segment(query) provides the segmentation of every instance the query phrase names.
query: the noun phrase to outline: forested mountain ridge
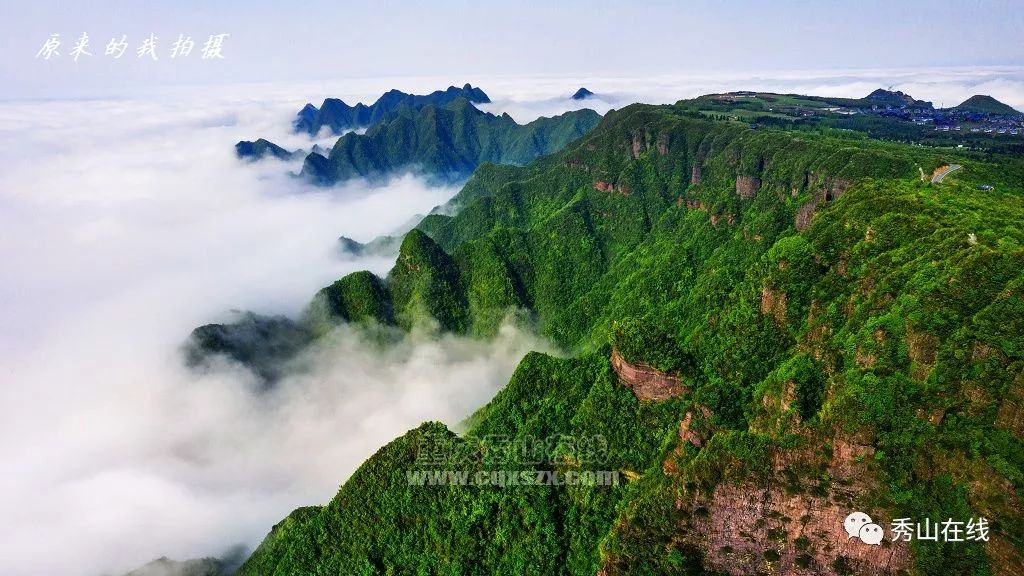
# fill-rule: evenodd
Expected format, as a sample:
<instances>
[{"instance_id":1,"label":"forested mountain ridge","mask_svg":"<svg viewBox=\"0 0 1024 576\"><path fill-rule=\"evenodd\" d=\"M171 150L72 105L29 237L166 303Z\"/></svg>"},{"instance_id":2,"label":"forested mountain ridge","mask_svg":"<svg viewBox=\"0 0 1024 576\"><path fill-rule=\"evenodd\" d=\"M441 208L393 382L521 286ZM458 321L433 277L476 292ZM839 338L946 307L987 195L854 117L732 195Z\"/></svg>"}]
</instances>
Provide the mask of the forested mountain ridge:
<instances>
[{"instance_id":1,"label":"forested mountain ridge","mask_svg":"<svg viewBox=\"0 0 1024 576\"><path fill-rule=\"evenodd\" d=\"M457 216L430 216L403 241L398 261L387 279L346 281L317 297L329 311L360 303L362 320L409 327L419 323L482 336L491 335L510 310L528 311L546 334L577 355L566 360L535 353L524 358L508 386L467 422L467 432L458 438L439 424L426 424L379 450L345 483L329 506L299 510L277 526L242 568L240 574L651 574L751 573L826 574L1003 574L1021 570L1024 474L1024 231L1024 165L1019 158L979 155L710 120L679 107L634 105L608 114L596 129L566 150L522 167L482 165L459 195ZM486 448L486 437L541 438L556 434L607 439L608 457L595 469L620 471L628 481L619 486L503 487L411 486L405 473L416 468L421 439L444 437L470 456ZM854 509L866 511L885 527L892 518L986 517L993 522L989 543L895 542L873 547L846 538L841 518ZM670 373L685 383L687 393L661 401L645 400L621 384L609 360L614 347L627 361ZM539 466L553 471L585 470L593 467L567 456ZM925 177L944 164L965 166L937 185ZM469 470L488 469L470 457Z\"/></svg>"},{"instance_id":2,"label":"forested mountain ridge","mask_svg":"<svg viewBox=\"0 0 1024 576\"><path fill-rule=\"evenodd\" d=\"M410 170L444 180L456 180L468 177L479 163L525 164L539 156L554 153L585 134L596 125L601 116L589 109L567 112L551 118L540 118L524 125L517 124L507 113L499 116L478 110L467 100L459 98L444 106L428 105L418 108L404 107L386 116L363 134L349 133L339 138L327 157L315 153L307 156L302 169L303 176L318 184L329 185L355 177L378 178L403 170Z\"/></svg>"},{"instance_id":3,"label":"forested mountain ridge","mask_svg":"<svg viewBox=\"0 0 1024 576\"><path fill-rule=\"evenodd\" d=\"M395 89L387 91L371 105L360 103L350 106L340 99L332 98L325 99L319 109L309 102L299 111L294 122L294 130L316 136L325 126L334 134L339 134L346 130L365 128L377 123L386 115L403 107L418 108L427 105L444 106L461 97L473 103L489 103L490 99L482 90L467 83L461 88L451 86L445 90L438 90L426 95L409 94Z\"/></svg>"}]
</instances>

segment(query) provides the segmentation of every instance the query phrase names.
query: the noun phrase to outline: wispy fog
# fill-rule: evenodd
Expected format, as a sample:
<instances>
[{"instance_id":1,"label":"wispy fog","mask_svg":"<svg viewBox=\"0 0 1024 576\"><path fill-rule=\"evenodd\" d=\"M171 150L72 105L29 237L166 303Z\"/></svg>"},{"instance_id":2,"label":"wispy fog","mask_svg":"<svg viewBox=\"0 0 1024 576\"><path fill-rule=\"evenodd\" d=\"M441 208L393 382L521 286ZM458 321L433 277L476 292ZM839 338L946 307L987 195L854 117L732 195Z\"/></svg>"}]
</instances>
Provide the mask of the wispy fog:
<instances>
[{"instance_id":1,"label":"wispy fog","mask_svg":"<svg viewBox=\"0 0 1024 576\"><path fill-rule=\"evenodd\" d=\"M0 102L0 511L0 573L8 576L83 575L123 572L164 555L178 559L219 555L236 543L254 546L274 523L297 506L326 502L355 467L387 441L427 419L456 424L503 385L523 354L544 344L509 327L492 342L415 335L383 351L342 327L310 355L315 367L309 374L284 379L269 393L254 396L251 373L227 364L201 376L183 368L177 349L193 327L227 318L232 308L295 316L316 290L352 270L369 269L382 274L393 264L388 258L352 259L339 252L339 235L363 241L407 227L411 218L447 201L457 189L428 187L413 177L399 178L380 188L357 182L332 190L314 189L288 176L301 162L240 163L232 153L236 140L264 137L290 149L333 144L334 137L314 140L289 133L291 118L307 99L318 104L327 95L369 103L389 87L422 93L467 81L482 87L495 101L485 109L512 114L520 122L585 106L604 112L634 102L670 102L708 92L745 89L861 96L882 85L948 106L980 91L1024 109L1024 75L1018 68L973 71L880 72L645 78L458 78L376 79L312 85L247 85L134 95L130 100ZM597 98L576 103L568 98L581 85L597 93Z\"/></svg>"},{"instance_id":2,"label":"wispy fog","mask_svg":"<svg viewBox=\"0 0 1024 576\"><path fill-rule=\"evenodd\" d=\"M0 106L0 279L0 511L0 573L12 576L120 573L164 555L179 559L220 554L235 543L256 544L274 522L296 506L327 502L350 471L385 442L425 420L438 419L454 424L492 396L527 350L539 346L510 328L491 344L453 338L437 341L414 337L384 352L342 329L315 353L316 369L304 377L281 382L274 393L254 397L248 372L230 365L200 377L182 367L177 349L194 326L226 318L232 308L296 315L316 290L352 270L368 268L382 274L393 264L387 259L346 260L337 248L339 234L365 241L405 226L410 218L448 200L456 188L431 188L408 176L376 189L357 183L331 190L312 189L287 175L300 166L271 160L247 165L233 158L234 141L265 136L288 147L310 147L313 141L287 133L291 117L303 101L226 99L213 101L184 97L154 100L9 103Z\"/></svg>"}]
</instances>

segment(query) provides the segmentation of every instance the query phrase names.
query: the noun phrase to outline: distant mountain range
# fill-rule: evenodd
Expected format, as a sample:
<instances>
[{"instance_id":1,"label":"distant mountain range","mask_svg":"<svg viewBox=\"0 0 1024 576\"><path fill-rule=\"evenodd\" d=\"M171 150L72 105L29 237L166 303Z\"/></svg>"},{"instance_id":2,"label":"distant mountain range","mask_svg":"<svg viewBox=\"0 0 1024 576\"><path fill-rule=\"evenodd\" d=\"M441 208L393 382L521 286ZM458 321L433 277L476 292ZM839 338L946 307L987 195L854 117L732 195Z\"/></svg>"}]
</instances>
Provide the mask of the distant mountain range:
<instances>
[{"instance_id":1,"label":"distant mountain range","mask_svg":"<svg viewBox=\"0 0 1024 576\"><path fill-rule=\"evenodd\" d=\"M906 108L935 109L931 101L919 100L901 91L893 91L880 88L875 90L863 98L857 99L821 97L807 97L820 101L851 108L873 108L871 107L902 109ZM1022 113L988 95L975 95L954 107L941 110L981 114L1003 115L1014 116Z\"/></svg>"},{"instance_id":2,"label":"distant mountain range","mask_svg":"<svg viewBox=\"0 0 1024 576\"><path fill-rule=\"evenodd\" d=\"M410 170L448 181L465 178L482 162L522 165L537 157L555 152L592 129L599 120L599 115L587 109L551 118L541 118L523 127L506 114L499 116L479 110L472 104L491 101L480 88L466 84L461 89L454 86L425 95L414 95L391 89L371 105L358 104L352 108L338 99L327 99L319 109L310 104L300 111L295 123L296 130L316 135L324 125L336 132L358 127L367 129L364 134L349 133L342 136L331 150L315 146L309 154L302 150L292 152L263 138L236 144L237 157L253 160L270 156L285 160L304 158L301 175L319 185L330 185L356 177L379 178L396 171ZM939 114L953 118L965 114L990 116L993 122L1004 116L1018 116L1020 112L990 96L974 95L956 107L938 109L929 101L915 99L907 93L879 88L860 99L787 95L774 107L801 102L812 107L837 106L885 115L900 115L905 120L911 120L906 114ZM758 95L753 92L735 92L724 95L702 97L717 106ZM570 98L577 101L593 98L596 94L581 86Z\"/></svg>"},{"instance_id":3,"label":"distant mountain range","mask_svg":"<svg viewBox=\"0 0 1024 576\"><path fill-rule=\"evenodd\" d=\"M335 134L339 134L345 130L369 127L383 119L386 115L403 107L419 108L428 105L445 106L460 97L474 103L490 103L490 98L482 90L467 83L461 88L451 86L445 90L439 90L426 95L418 95L410 94L394 89L387 92L371 105L360 103L350 106L338 98L327 98L319 109L310 102L298 113L294 123L295 132L303 132L316 136L325 125Z\"/></svg>"},{"instance_id":4,"label":"distant mountain range","mask_svg":"<svg viewBox=\"0 0 1024 576\"><path fill-rule=\"evenodd\" d=\"M871 93L862 100L875 105L892 107L931 108L934 107L930 101L917 100L902 91L892 91L879 88Z\"/></svg>"},{"instance_id":5,"label":"distant mountain range","mask_svg":"<svg viewBox=\"0 0 1024 576\"><path fill-rule=\"evenodd\" d=\"M356 177L381 178L397 171L413 171L445 181L465 178L482 162L523 165L540 156L556 152L593 129L600 120L600 115L588 109L574 111L550 118L543 117L524 125L517 124L507 113L499 116L479 110L473 104L491 102L482 90L467 84L461 88L452 87L426 95L414 95L395 90L388 91L371 106L361 104L351 107L338 99L327 99L319 109L309 104L300 112L294 126L297 131L317 134L324 125L336 132L358 127L368 128L365 133L346 132L330 150L315 145L308 156L304 150L290 151L264 138L236 143L236 154L240 159L255 160L270 157L287 160L305 157L300 175L317 185L331 185ZM576 100L594 95L582 87L572 98Z\"/></svg>"},{"instance_id":6,"label":"distant mountain range","mask_svg":"<svg viewBox=\"0 0 1024 576\"><path fill-rule=\"evenodd\" d=\"M270 156L283 160L287 160L304 157L308 154L302 149L294 151L290 151L265 139L261 138L254 141L240 141L235 146L236 152L236 156L241 159L253 161L261 159ZM330 150L315 144L310 152L325 155L330 154Z\"/></svg>"},{"instance_id":7,"label":"distant mountain range","mask_svg":"<svg viewBox=\"0 0 1024 576\"><path fill-rule=\"evenodd\" d=\"M301 174L319 185L329 185L356 177L381 178L396 171L413 170L447 181L467 177L482 162L522 165L540 156L550 154L586 134L598 124L601 116L588 108L549 118L541 118L524 125L517 124L507 113L500 116L478 110L467 99L459 98L444 106L428 105L420 108L404 107L373 126L364 134L349 133L339 138L329 155L311 154L306 157Z\"/></svg>"},{"instance_id":8,"label":"distant mountain range","mask_svg":"<svg viewBox=\"0 0 1024 576\"><path fill-rule=\"evenodd\" d=\"M917 100L902 91L893 91L880 88L875 90L863 98L839 98L810 96L809 99L822 101L831 104L851 108L870 108L874 107L889 108L915 108L932 109L933 105L931 101Z\"/></svg>"}]
</instances>

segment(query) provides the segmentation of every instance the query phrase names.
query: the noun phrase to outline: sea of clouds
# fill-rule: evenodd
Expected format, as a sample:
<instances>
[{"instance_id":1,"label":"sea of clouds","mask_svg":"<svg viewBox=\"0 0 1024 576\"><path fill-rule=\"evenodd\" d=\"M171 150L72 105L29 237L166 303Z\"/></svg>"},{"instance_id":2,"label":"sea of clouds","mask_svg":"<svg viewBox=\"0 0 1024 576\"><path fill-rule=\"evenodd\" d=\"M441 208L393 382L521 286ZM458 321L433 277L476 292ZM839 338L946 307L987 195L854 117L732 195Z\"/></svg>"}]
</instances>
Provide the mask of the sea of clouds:
<instances>
[{"instance_id":1,"label":"sea of clouds","mask_svg":"<svg viewBox=\"0 0 1024 576\"><path fill-rule=\"evenodd\" d=\"M339 252L338 235L365 241L396 230L452 196L457 188L431 187L408 175L376 188L358 182L330 190L315 189L288 175L301 165L270 160L247 165L234 158L234 142L263 135L294 149L314 142L288 133L289 122L301 101L229 98L212 101L182 94L173 98L0 103L0 231L0 318L0 462L0 542L0 573L11 575L119 573L164 555L181 558L219 554L236 542L252 546L287 512L299 505L326 502L355 467L383 444L427 419L455 424L489 399L506 380L523 354L542 345L510 328L492 342L412 337L385 351L342 329L314 354L314 371L284 380L273 393L255 394L251 374L235 366L197 375L182 366L179 348L194 326L230 318L232 308L296 316L319 288L358 268L385 274L394 262L383 258L353 259Z\"/></svg>"},{"instance_id":2,"label":"sea of clouds","mask_svg":"<svg viewBox=\"0 0 1024 576\"><path fill-rule=\"evenodd\" d=\"M338 253L340 234L363 241L405 229L411 219L448 200L458 189L431 187L408 175L379 187L356 181L330 190L313 188L290 176L302 162L241 163L232 154L235 141L265 137L290 149L332 144L333 138L312 139L289 133L290 117L308 100L318 103L327 95L368 102L390 87L422 93L467 81L462 78L375 79L310 85L256 85L180 88L105 99L0 102L0 463L0 543L0 573L13 576L117 574L164 555L180 559L221 554L236 543L254 547L273 524L297 506L327 502L344 479L381 445L425 420L441 420L453 426L494 395L528 349L550 349L542 340L509 326L494 341L413 336L385 350L342 328L312 354L315 370L284 379L271 393L255 394L252 375L229 363L202 375L182 367L179 347L194 326L229 318L232 309L296 316L317 289L356 269L385 273L394 262L385 258L354 259ZM950 106L975 93L986 93L1024 109L1024 73L1017 68L950 71L884 71L648 78L468 78L493 97L486 111L508 112L520 122L585 106L604 112L636 101L662 103L713 91L749 89L859 97L882 85ZM577 103L567 98L582 84L598 95Z\"/></svg>"}]
</instances>

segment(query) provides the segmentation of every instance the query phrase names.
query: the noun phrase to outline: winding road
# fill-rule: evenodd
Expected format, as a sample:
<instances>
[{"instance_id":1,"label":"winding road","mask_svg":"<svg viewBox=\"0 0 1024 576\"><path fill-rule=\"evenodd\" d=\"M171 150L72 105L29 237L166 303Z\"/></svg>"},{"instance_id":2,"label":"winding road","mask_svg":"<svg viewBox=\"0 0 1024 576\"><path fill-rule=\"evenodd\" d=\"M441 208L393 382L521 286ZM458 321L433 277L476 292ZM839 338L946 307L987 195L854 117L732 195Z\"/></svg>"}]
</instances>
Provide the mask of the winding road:
<instances>
[{"instance_id":1,"label":"winding road","mask_svg":"<svg viewBox=\"0 0 1024 576\"><path fill-rule=\"evenodd\" d=\"M962 166L957 164L951 164L941 169L935 173L932 177L931 182L936 183L942 182L945 176L958 169L962 168Z\"/></svg>"}]
</instances>

